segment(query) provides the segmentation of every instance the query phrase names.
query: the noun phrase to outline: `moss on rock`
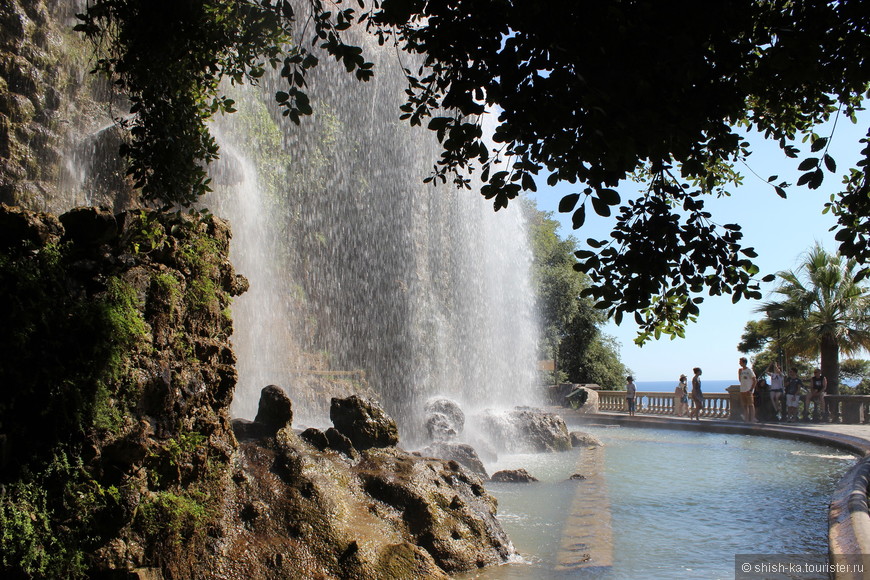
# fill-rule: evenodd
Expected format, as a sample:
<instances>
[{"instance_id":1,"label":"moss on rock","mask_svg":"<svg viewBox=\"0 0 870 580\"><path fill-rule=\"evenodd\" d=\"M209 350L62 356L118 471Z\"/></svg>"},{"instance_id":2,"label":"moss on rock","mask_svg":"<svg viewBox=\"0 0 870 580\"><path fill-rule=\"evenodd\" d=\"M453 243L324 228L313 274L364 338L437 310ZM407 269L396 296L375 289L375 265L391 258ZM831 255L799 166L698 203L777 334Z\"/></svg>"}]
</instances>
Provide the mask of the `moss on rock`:
<instances>
[{"instance_id":1,"label":"moss on rock","mask_svg":"<svg viewBox=\"0 0 870 580\"><path fill-rule=\"evenodd\" d=\"M247 287L227 260L231 232L225 222L214 217L134 211L116 215L97 208L80 208L59 218L0 205L0 223L11 226L0 238L0 478L6 492L0 498L0 576L12 578L111 578L132 574L167 579L372 578L439 578L456 571L503 562L512 548L495 517L495 500L484 491L481 480L455 463L413 456L398 448L395 424L378 406L352 397L349 418L337 413L337 428L300 437L292 429L292 406L277 386L263 390L283 407L279 416L267 411L257 419L269 428L243 428L237 441L228 413L236 381L235 357L228 341L233 328L226 314L232 297Z\"/></svg>"}]
</instances>

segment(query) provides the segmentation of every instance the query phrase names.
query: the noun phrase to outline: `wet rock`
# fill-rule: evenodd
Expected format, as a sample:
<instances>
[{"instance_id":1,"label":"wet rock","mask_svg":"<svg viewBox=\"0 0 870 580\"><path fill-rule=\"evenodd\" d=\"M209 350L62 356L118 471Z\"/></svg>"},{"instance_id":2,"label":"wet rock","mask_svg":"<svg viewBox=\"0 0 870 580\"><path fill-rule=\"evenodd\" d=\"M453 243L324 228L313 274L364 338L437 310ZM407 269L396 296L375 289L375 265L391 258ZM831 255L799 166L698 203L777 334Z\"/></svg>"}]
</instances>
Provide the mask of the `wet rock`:
<instances>
[{"instance_id":1,"label":"wet rock","mask_svg":"<svg viewBox=\"0 0 870 580\"><path fill-rule=\"evenodd\" d=\"M353 444L349 438L344 435L335 428L331 426L325 433L329 448L344 454L351 458L356 458L357 454Z\"/></svg>"},{"instance_id":2,"label":"wet rock","mask_svg":"<svg viewBox=\"0 0 870 580\"><path fill-rule=\"evenodd\" d=\"M231 424L235 437L239 440L257 439L268 436L265 427L261 424L249 420L241 419L232 419Z\"/></svg>"},{"instance_id":3,"label":"wet rock","mask_svg":"<svg viewBox=\"0 0 870 580\"><path fill-rule=\"evenodd\" d=\"M416 457L395 447L373 448L358 453L356 461L338 457L329 450L318 452L286 428L274 439L241 443L237 459L238 468L251 477L236 478L232 508L224 521L225 551L233 557L224 559L214 577L263 579L270 578L446 578L450 574L504 562L513 552L508 539L495 516L495 499L486 492L480 479L454 463ZM293 469L282 466L292 457Z\"/></svg>"},{"instance_id":4,"label":"wet rock","mask_svg":"<svg viewBox=\"0 0 870 580\"><path fill-rule=\"evenodd\" d=\"M572 480L579 481L586 480L587 478L584 474L574 473L567 479Z\"/></svg>"},{"instance_id":5,"label":"wet rock","mask_svg":"<svg viewBox=\"0 0 870 580\"><path fill-rule=\"evenodd\" d=\"M449 441L455 439L463 430L465 423L465 416L462 410L455 401L444 398L436 398L427 402L424 409L425 417L425 425L430 439L434 441Z\"/></svg>"},{"instance_id":6,"label":"wet rock","mask_svg":"<svg viewBox=\"0 0 870 580\"><path fill-rule=\"evenodd\" d=\"M119 230L117 221L114 214L107 208L101 207L79 207L62 214L59 218L65 229L65 239L69 239L83 245L97 245L109 242L117 236Z\"/></svg>"},{"instance_id":7,"label":"wet rock","mask_svg":"<svg viewBox=\"0 0 870 580\"><path fill-rule=\"evenodd\" d=\"M270 385L261 389L258 412L255 418L254 422L263 425L267 433L272 434L285 427L289 427L292 423L293 415L291 401L281 387L274 385Z\"/></svg>"},{"instance_id":8,"label":"wet rock","mask_svg":"<svg viewBox=\"0 0 870 580\"><path fill-rule=\"evenodd\" d=\"M439 460L414 457L394 448L367 451L359 467L364 490L372 497L402 514L416 544L425 549L445 572L452 573L503 561L511 552L508 539L495 518L495 500L484 490L481 479L469 473L454 462L445 463Z\"/></svg>"},{"instance_id":9,"label":"wet rock","mask_svg":"<svg viewBox=\"0 0 870 580\"><path fill-rule=\"evenodd\" d=\"M19 208L0 204L0 247L10 248L27 244L37 247L41 247L49 243L56 242L63 236L64 229L57 217L50 214L25 211Z\"/></svg>"},{"instance_id":10,"label":"wet rock","mask_svg":"<svg viewBox=\"0 0 870 580\"><path fill-rule=\"evenodd\" d=\"M491 476L491 482L521 483L536 482L539 480L530 474L523 468L498 471Z\"/></svg>"},{"instance_id":11,"label":"wet rock","mask_svg":"<svg viewBox=\"0 0 870 580\"><path fill-rule=\"evenodd\" d=\"M136 568L129 573L128 578L135 580L164 580L164 576L160 568Z\"/></svg>"},{"instance_id":12,"label":"wet rock","mask_svg":"<svg viewBox=\"0 0 870 580\"><path fill-rule=\"evenodd\" d=\"M579 431L572 431L570 434L571 443L573 447L598 447L604 445L598 438L591 434Z\"/></svg>"},{"instance_id":13,"label":"wet rock","mask_svg":"<svg viewBox=\"0 0 870 580\"><path fill-rule=\"evenodd\" d=\"M329 442L326 435L321 430L314 428L306 428L300 435L301 438L319 450L322 451L329 447Z\"/></svg>"},{"instance_id":14,"label":"wet rock","mask_svg":"<svg viewBox=\"0 0 870 580\"><path fill-rule=\"evenodd\" d=\"M485 411L479 418L481 430L496 447L511 452L544 452L563 451L571 449L571 440L564 420L557 415L533 407L517 407L507 412Z\"/></svg>"},{"instance_id":15,"label":"wet rock","mask_svg":"<svg viewBox=\"0 0 870 580\"><path fill-rule=\"evenodd\" d=\"M451 578L441 570L426 551L408 541L388 546L379 555L376 568L380 577L394 579L406 578L410 579L425 578L435 580L447 580Z\"/></svg>"},{"instance_id":16,"label":"wet rock","mask_svg":"<svg viewBox=\"0 0 870 580\"><path fill-rule=\"evenodd\" d=\"M377 447L387 447L396 445L398 441L398 430L395 422L376 402L353 395L347 398L331 398L330 417L337 431L348 438L356 449L362 450Z\"/></svg>"},{"instance_id":17,"label":"wet rock","mask_svg":"<svg viewBox=\"0 0 870 580\"><path fill-rule=\"evenodd\" d=\"M425 456L438 458L447 461L455 461L473 473L485 479L489 479L485 468L476 451L471 445L458 443L436 442L420 450L420 453Z\"/></svg>"}]
</instances>

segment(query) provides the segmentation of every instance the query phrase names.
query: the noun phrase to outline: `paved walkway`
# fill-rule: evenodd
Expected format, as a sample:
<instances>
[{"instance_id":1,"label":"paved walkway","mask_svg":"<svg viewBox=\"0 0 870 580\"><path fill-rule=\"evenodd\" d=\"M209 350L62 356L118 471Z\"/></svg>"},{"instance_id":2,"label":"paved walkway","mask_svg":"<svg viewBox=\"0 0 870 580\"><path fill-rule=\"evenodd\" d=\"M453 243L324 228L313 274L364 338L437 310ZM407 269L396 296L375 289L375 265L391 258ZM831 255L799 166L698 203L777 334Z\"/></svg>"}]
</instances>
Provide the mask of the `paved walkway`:
<instances>
[{"instance_id":1,"label":"paved walkway","mask_svg":"<svg viewBox=\"0 0 870 580\"><path fill-rule=\"evenodd\" d=\"M696 421L678 417L655 415L639 414L632 417L626 413L608 412L600 412L596 414L582 414L568 408L552 407L549 409L571 423L594 423L617 424L635 427L644 427L728 433L755 434L773 437L827 444L855 453L860 456L870 456L870 425L855 425L824 423L760 423L752 424L722 419L703 419Z\"/></svg>"}]
</instances>

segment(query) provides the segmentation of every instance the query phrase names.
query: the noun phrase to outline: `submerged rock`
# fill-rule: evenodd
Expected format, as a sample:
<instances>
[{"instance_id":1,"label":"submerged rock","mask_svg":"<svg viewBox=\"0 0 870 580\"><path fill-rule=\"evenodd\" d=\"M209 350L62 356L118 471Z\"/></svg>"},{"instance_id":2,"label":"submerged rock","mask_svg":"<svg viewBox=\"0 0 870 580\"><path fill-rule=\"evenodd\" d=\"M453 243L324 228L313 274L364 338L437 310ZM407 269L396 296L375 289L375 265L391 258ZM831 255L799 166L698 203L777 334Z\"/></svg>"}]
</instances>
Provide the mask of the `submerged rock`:
<instances>
[{"instance_id":1,"label":"submerged rock","mask_svg":"<svg viewBox=\"0 0 870 580\"><path fill-rule=\"evenodd\" d=\"M571 443L573 447L598 447L604 445L598 438L591 434L579 431L572 431L570 434Z\"/></svg>"},{"instance_id":2,"label":"submerged rock","mask_svg":"<svg viewBox=\"0 0 870 580\"><path fill-rule=\"evenodd\" d=\"M488 475L484 466L476 451L471 445L459 443L436 442L420 450L420 453L426 456L438 458L447 461L455 461L473 473L485 479L488 479Z\"/></svg>"},{"instance_id":3,"label":"submerged rock","mask_svg":"<svg viewBox=\"0 0 870 580\"><path fill-rule=\"evenodd\" d=\"M396 445L398 441L398 429L395 422L375 401L361 398L355 395L346 398L333 398L331 403L330 418L338 432L348 438L356 449L361 450L377 447L387 447Z\"/></svg>"},{"instance_id":4,"label":"submerged rock","mask_svg":"<svg viewBox=\"0 0 870 580\"><path fill-rule=\"evenodd\" d=\"M537 482L539 480L530 474L523 468L508 470L504 470L494 473L491 479L494 482L521 483Z\"/></svg>"},{"instance_id":5,"label":"submerged rock","mask_svg":"<svg viewBox=\"0 0 870 580\"><path fill-rule=\"evenodd\" d=\"M479 417L481 429L495 446L510 452L542 452L563 451L571 449L571 440L564 420L557 415L533 407L517 407L507 412L486 411Z\"/></svg>"}]
</instances>

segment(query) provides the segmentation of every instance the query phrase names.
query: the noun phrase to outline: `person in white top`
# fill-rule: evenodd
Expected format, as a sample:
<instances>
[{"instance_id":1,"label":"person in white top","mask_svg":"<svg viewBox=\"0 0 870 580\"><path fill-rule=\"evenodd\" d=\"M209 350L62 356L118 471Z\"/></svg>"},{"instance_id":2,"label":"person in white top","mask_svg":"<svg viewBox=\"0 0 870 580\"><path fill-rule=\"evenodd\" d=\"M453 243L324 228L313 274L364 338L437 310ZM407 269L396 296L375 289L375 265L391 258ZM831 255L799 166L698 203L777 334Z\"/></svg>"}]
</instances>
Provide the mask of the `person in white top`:
<instances>
[{"instance_id":1,"label":"person in white top","mask_svg":"<svg viewBox=\"0 0 870 580\"><path fill-rule=\"evenodd\" d=\"M756 376L753 370L747 366L748 361L744 356L739 359L740 367L738 371L738 378L740 386L740 397L743 410L743 418L745 422L756 422L755 415L754 396L754 392L757 382Z\"/></svg>"},{"instance_id":2,"label":"person in white top","mask_svg":"<svg viewBox=\"0 0 870 580\"><path fill-rule=\"evenodd\" d=\"M782 371L777 363L771 363L767 369L767 373L770 378L770 396L774 409L774 411L777 421L781 421L781 399L784 388L784 377Z\"/></svg>"}]
</instances>

